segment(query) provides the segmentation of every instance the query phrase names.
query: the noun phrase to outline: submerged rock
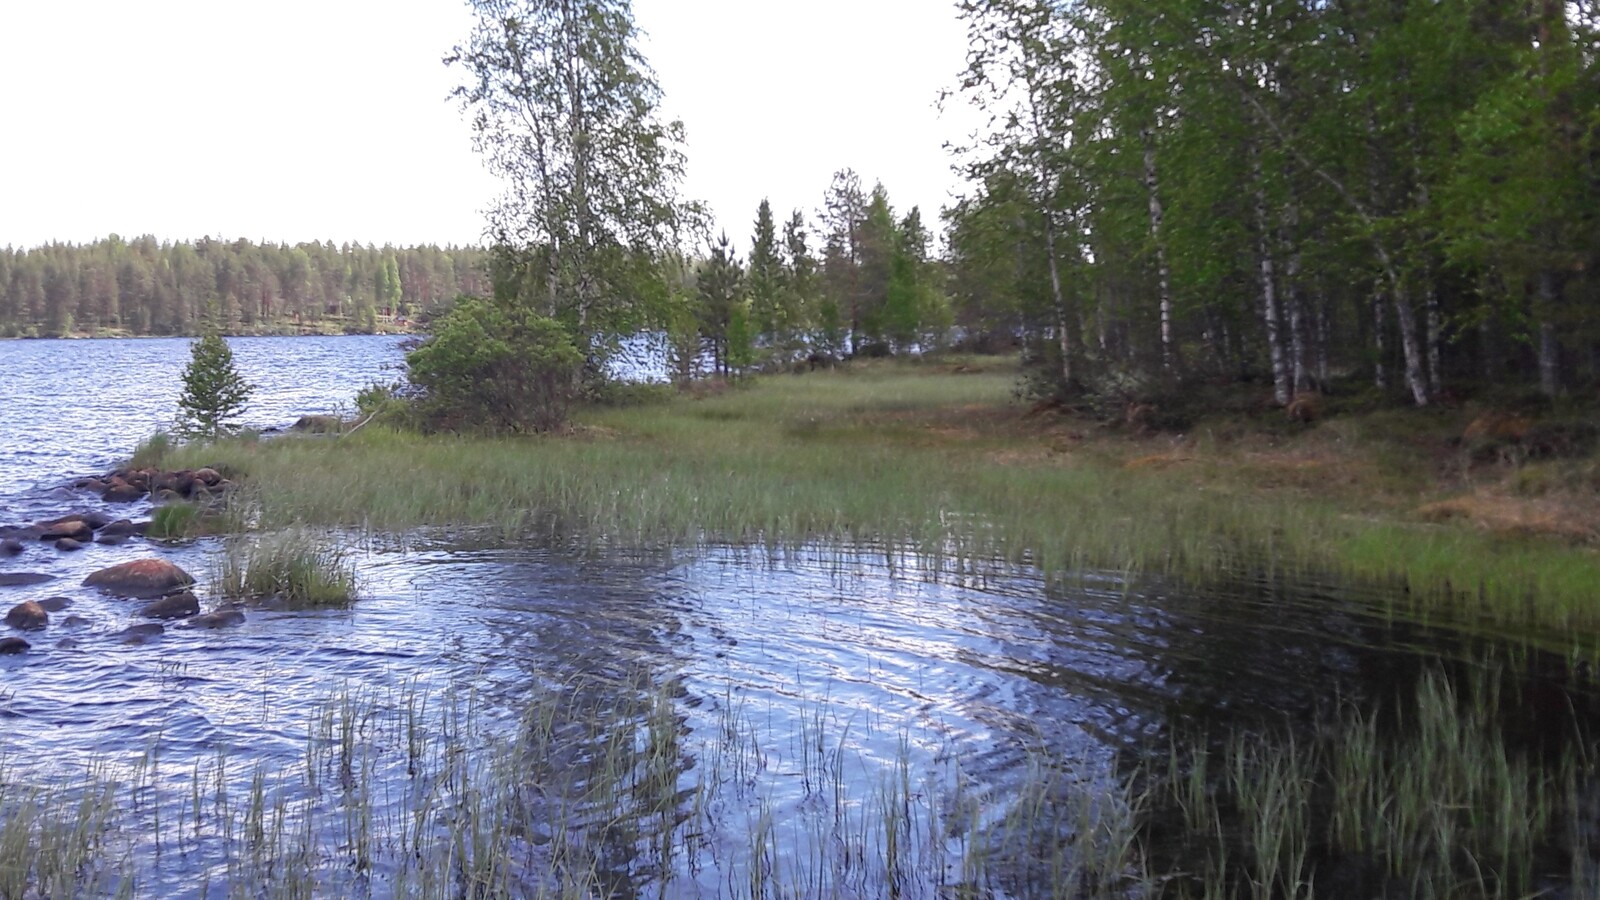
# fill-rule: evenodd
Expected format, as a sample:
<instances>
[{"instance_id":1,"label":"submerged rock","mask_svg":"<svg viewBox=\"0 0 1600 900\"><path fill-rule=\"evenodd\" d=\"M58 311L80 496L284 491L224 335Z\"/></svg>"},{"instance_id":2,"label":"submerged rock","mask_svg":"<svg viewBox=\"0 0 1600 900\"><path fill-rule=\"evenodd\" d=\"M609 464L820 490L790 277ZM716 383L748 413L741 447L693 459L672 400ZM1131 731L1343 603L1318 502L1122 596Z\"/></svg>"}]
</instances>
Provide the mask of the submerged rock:
<instances>
[{"instance_id":1,"label":"submerged rock","mask_svg":"<svg viewBox=\"0 0 1600 900\"><path fill-rule=\"evenodd\" d=\"M209 613L193 616L182 623L185 628L218 629L242 624L245 620L245 615L243 611L232 608L223 608Z\"/></svg>"},{"instance_id":2,"label":"submerged rock","mask_svg":"<svg viewBox=\"0 0 1600 900\"><path fill-rule=\"evenodd\" d=\"M160 637L165 633L164 626L158 623L147 623L132 626L114 634L113 638L127 644L141 644Z\"/></svg>"},{"instance_id":3,"label":"submerged rock","mask_svg":"<svg viewBox=\"0 0 1600 900\"><path fill-rule=\"evenodd\" d=\"M57 642L56 649L63 651L71 651L80 649L80 641L74 638L64 638Z\"/></svg>"},{"instance_id":4,"label":"submerged rock","mask_svg":"<svg viewBox=\"0 0 1600 900\"><path fill-rule=\"evenodd\" d=\"M0 638L0 655L4 655L19 654L27 651L31 646L28 642L20 638L12 637Z\"/></svg>"},{"instance_id":5,"label":"submerged rock","mask_svg":"<svg viewBox=\"0 0 1600 900\"><path fill-rule=\"evenodd\" d=\"M187 618L199 614L199 600L191 591L183 591L162 598L145 606L139 611L139 615L144 618L171 619Z\"/></svg>"},{"instance_id":6,"label":"submerged rock","mask_svg":"<svg viewBox=\"0 0 1600 900\"><path fill-rule=\"evenodd\" d=\"M13 537L8 537L0 540L0 555L10 556L14 556L22 553L25 549L22 542Z\"/></svg>"},{"instance_id":7,"label":"submerged rock","mask_svg":"<svg viewBox=\"0 0 1600 900\"><path fill-rule=\"evenodd\" d=\"M72 599L62 596L53 596L40 601L38 604L48 612L60 612L72 605Z\"/></svg>"},{"instance_id":8,"label":"submerged rock","mask_svg":"<svg viewBox=\"0 0 1600 900\"><path fill-rule=\"evenodd\" d=\"M121 534L98 535L95 540L96 543L108 546L118 546L126 543L130 540L129 536Z\"/></svg>"},{"instance_id":9,"label":"submerged rock","mask_svg":"<svg viewBox=\"0 0 1600 900\"><path fill-rule=\"evenodd\" d=\"M87 545L83 542L75 539L67 538L63 538L56 541L54 546L58 550L68 552L81 550Z\"/></svg>"},{"instance_id":10,"label":"submerged rock","mask_svg":"<svg viewBox=\"0 0 1600 900\"><path fill-rule=\"evenodd\" d=\"M0 587L23 586L28 586L40 584L53 580L54 576L41 573L0 573Z\"/></svg>"},{"instance_id":11,"label":"submerged rock","mask_svg":"<svg viewBox=\"0 0 1600 900\"><path fill-rule=\"evenodd\" d=\"M48 613L37 601L25 601L12 608L7 614L4 620L5 624L13 628L24 631L39 630L45 628L48 624Z\"/></svg>"},{"instance_id":12,"label":"submerged rock","mask_svg":"<svg viewBox=\"0 0 1600 900\"><path fill-rule=\"evenodd\" d=\"M90 620L81 616L73 615L67 617L60 623L60 627L71 628L85 627L91 624Z\"/></svg>"},{"instance_id":13,"label":"submerged rock","mask_svg":"<svg viewBox=\"0 0 1600 900\"><path fill-rule=\"evenodd\" d=\"M83 584L116 596L146 599L160 597L191 585L196 579L174 564L161 559L149 558L126 563L94 572L86 578Z\"/></svg>"}]
</instances>

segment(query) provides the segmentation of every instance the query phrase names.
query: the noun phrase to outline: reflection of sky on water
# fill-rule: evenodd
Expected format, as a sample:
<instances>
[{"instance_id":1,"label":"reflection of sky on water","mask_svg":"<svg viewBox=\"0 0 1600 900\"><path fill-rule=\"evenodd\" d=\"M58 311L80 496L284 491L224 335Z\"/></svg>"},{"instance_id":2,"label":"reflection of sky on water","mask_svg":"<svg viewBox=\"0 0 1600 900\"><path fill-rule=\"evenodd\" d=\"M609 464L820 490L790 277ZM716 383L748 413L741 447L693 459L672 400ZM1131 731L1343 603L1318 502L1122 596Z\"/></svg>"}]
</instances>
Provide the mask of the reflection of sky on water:
<instances>
[{"instance_id":1,"label":"reflection of sky on water","mask_svg":"<svg viewBox=\"0 0 1600 900\"><path fill-rule=\"evenodd\" d=\"M140 440L171 426L176 415L182 373L189 360L190 340L183 338L0 341L0 513L5 512L7 497L30 486L52 486L84 474L101 472L131 452ZM239 424L250 427L288 426L301 415L332 412L337 406L352 407L357 390L375 381L393 381L403 358L398 337L352 336L345 337L229 338L238 370L255 388Z\"/></svg>"}]
</instances>

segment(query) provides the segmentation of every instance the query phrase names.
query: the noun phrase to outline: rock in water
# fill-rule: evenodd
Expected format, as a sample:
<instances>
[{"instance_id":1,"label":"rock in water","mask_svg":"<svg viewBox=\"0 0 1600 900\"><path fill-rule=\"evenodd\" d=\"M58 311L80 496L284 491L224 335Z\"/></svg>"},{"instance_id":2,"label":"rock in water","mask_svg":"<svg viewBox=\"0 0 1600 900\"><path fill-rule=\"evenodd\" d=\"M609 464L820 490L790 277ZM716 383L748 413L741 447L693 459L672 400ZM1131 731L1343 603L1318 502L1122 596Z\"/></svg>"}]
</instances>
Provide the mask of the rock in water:
<instances>
[{"instance_id":1,"label":"rock in water","mask_svg":"<svg viewBox=\"0 0 1600 900\"><path fill-rule=\"evenodd\" d=\"M95 526L83 516L73 515L55 520L37 523L40 539L47 541L66 539L81 541L92 540Z\"/></svg>"},{"instance_id":2,"label":"rock in water","mask_svg":"<svg viewBox=\"0 0 1600 900\"><path fill-rule=\"evenodd\" d=\"M87 545L80 541L68 538L63 538L56 541L55 546L57 550L68 552L81 550Z\"/></svg>"},{"instance_id":3,"label":"rock in water","mask_svg":"<svg viewBox=\"0 0 1600 900\"><path fill-rule=\"evenodd\" d=\"M155 623L135 625L111 636L125 644L141 644L153 639L160 637L164 634L165 630L161 624Z\"/></svg>"},{"instance_id":4,"label":"rock in water","mask_svg":"<svg viewBox=\"0 0 1600 900\"><path fill-rule=\"evenodd\" d=\"M4 620L5 624L13 628L26 631L44 629L48 623L48 613L37 601L27 601L13 607L8 613Z\"/></svg>"},{"instance_id":5,"label":"rock in water","mask_svg":"<svg viewBox=\"0 0 1600 900\"><path fill-rule=\"evenodd\" d=\"M108 523L98 530L100 537L129 536L143 533L148 526L148 522L137 524L125 518Z\"/></svg>"},{"instance_id":6,"label":"rock in water","mask_svg":"<svg viewBox=\"0 0 1600 900\"><path fill-rule=\"evenodd\" d=\"M193 616L183 623L183 627L192 628L217 629L242 624L245 620L245 614L237 609L227 608L200 615Z\"/></svg>"},{"instance_id":7,"label":"rock in water","mask_svg":"<svg viewBox=\"0 0 1600 900\"><path fill-rule=\"evenodd\" d=\"M72 599L62 596L53 596L40 601L38 604L48 612L60 612L72 605Z\"/></svg>"},{"instance_id":8,"label":"rock in water","mask_svg":"<svg viewBox=\"0 0 1600 900\"><path fill-rule=\"evenodd\" d=\"M110 503L130 503L138 501L146 495L147 491L120 479L113 479L110 485L102 495L104 501Z\"/></svg>"},{"instance_id":9,"label":"rock in water","mask_svg":"<svg viewBox=\"0 0 1600 900\"><path fill-rule=\"evenodd\" d=\"M22 553L25 548L21 541L11 537L0 540L0 555L10 556L14 556Z\"/></svg>"},{"instance_id":10,"label":"rock in water","mask_svg":"<svg viewBox=\"0 0 1600 900\"><path fill-rule=\"evenodd\" d=\"M325 433L337 433L343 430L343 422L339 417L328 415L307 415L302 417L291 427L293 431L318 434Z\"/></svg>"},{"instance_id":11,"label":"rock in water","mask_svg":"<svg viewBox=\"0 0 1600 900\"><path fill-rule=\"evenodd\" d=\"M149 558L123 564L94 572L85 579L84 585L97 588L115 596L149 599L161 597L193 584L195 579L176 565L161 559Z\"/></svg>"},{"instance_id":12,"label":"rock in water","mask_svg":"<svg viewBox=\"0 0 1600 900\"><path fill-rule=\"evenodd\" d=\"M21 586L28 586L40 584L53 580L54 576L40 573L0 573L0 587Z\"/></svg>"},{"instance_id":13,"label":"rock in water","mask_svg":"<svg viewBox=\"0 0 1600 900\"><path fill-rule=\"evenodd\" d=\"M144 618L167 619L187 618L199 614L199 601L191 591L183 591L165 597L147 605L139 611L139 615Z\"/></svg>"},{"instance_id":14,"label":"rock in water","mask_svg":"<svg viewBox=\"0 0 1600 900\"><path fill-rule=\"evenodd\" d=\"M20 638L12 637L0 639L0 655L20 654L28 650L31 645L26 641Z\"/></svg>"}]
</instances>

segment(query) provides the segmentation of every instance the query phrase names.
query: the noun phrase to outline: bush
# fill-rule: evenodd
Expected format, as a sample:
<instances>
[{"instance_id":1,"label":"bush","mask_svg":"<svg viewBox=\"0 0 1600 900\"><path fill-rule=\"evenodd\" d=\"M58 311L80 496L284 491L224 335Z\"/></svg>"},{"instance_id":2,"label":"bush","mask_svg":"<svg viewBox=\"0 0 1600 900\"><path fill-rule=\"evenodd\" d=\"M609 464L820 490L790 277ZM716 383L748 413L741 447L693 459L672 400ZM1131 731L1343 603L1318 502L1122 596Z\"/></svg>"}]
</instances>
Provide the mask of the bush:
<instances>
[{"instance_id":1,"label":"bush","mask_svg":"<svg viewBox=\"0 0 1600 900\"><path fill-rule=\"evenodd\" d=\"M355 401L358 417L362 423L373 423L403 429L416 427L416 416L412 401L414 391L407 385L399 383L394 384L372 383L358 391Z\"/></svg>"},{"instance_id":2,"label":"bush","mask_svg":"<svg viewBox=\"0 0 1600 900\"><path fill-rule=\"evenodd\" d=\"M584 356L567 330L559 322L536 313L480 299L463 297L437 324L433 335L406 356L410 383L421 392L417 405L426 426L437 429L524 432L552 431L563 426L578 392Z\"/></svg>"},{"instance_id":3,"label":"bush","mask_svg":"<svg viewBox=\"0 0 1600 900\"><path fill-rule=\"evenodd\" d=\"M231 420L241 414L253 389L242 377L234 366L232 352L224 339L214 330L209 330L191 344L191 360L182 376L184 389L179 401L179 416L175 431L182 436L191 439L214 439L232 429Z\"/></svg>"}]
</instances>

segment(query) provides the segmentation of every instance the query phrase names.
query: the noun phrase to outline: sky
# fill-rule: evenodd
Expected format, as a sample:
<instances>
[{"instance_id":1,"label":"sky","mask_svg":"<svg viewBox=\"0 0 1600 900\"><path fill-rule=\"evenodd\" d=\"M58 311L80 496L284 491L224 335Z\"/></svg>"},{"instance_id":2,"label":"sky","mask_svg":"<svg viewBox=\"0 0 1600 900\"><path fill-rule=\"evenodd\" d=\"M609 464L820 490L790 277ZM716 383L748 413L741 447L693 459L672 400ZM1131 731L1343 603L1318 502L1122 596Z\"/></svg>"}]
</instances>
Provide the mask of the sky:
<instances>
[{"instance_id":1,"label":"sky","mask_svg":"<svg viewBox=\"0 0 1600 900\"><path fill-rule=\"evenodd\" d=\"M471 11L458 0L204 0L84 0L72 3L0 0L0 84L7 86L0 127L0 246L30 247L53 241L88 242L112 233L182 240L206 236L289 242L327 240L381 244L476 243L497 185L471 149L470 130L448 94L458 78L440 59L470 32ZM963 62L964 32L948 0L817 0L794 4L757 0L634 0L644 48L665 93L663 113L687 125L689 170L683 194L709 204L720 228L746 249L757 204L768 196L781 223L795 207L813 216L835 171L853 167L868 185L881 180L898 212L919 204L930 223L960 186L943 145L971 132L972 115L936 109L940 91L953 85Z\"/></svg>"}]
</instances>

